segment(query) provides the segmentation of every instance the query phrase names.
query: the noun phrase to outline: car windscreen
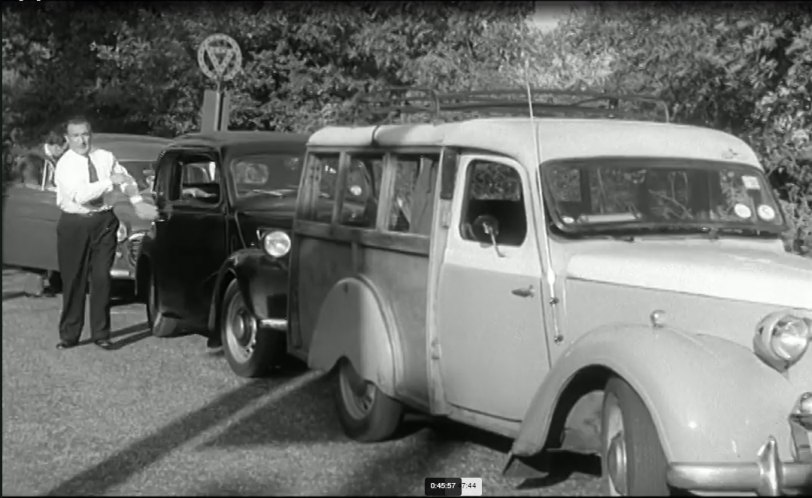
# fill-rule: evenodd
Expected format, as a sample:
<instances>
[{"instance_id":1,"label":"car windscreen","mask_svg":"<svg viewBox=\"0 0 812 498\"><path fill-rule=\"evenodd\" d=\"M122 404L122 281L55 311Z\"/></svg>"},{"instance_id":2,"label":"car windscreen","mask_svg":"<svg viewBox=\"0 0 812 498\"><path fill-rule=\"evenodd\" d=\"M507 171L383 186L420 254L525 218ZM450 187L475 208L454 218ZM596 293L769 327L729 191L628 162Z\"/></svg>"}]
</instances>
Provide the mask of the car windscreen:
<instances>
[{"instance_id":1,"label":"car windscreen","mask_svg":"<svg viewBox=\"0 0 812 498\"><path fill-rule=\"evenodd\" d=\"M299 152L287 152L283 153L271 153L239 156L231 161L229 167L238 199L249 197L265 197L272 198L295 197L297 193L303 164L303 154Z\"/></svg>"},{"instance_id":2,"label":"car windscreen","mask_svg":"<svg viewBox=\"0 0 812 498\"><path fill-rule=\"evenodd\" d=\"M743 233L779 233L785 229L784 218L768 183L760 170L745 164L687 159L639 158L590 158L577 160L553 161L542 165L543 184L552 219L563 232L570 233L652 231L656 232L728 230Z\"/></svg>"},{"instance_id":3,"label":"car windscreen","mask_svg":"<svg viewBox=\"0 0 812 498\"><path fill-rule=\"evenodd\" d=\"M140 191L152 189L152 181L154 173L154 169L152 161L123 160L119 160L119 163L123 166L136 181Z\"/></svg>"}]
</instances>

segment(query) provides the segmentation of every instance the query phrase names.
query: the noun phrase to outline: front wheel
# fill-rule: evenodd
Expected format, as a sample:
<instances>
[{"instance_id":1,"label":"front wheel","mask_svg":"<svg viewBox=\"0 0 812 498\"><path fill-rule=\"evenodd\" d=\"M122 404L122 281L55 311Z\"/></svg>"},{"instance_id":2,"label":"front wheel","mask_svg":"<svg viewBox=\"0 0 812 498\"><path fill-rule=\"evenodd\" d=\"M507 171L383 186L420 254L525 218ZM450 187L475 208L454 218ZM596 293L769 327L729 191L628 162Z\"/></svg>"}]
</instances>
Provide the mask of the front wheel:
<instances>
[{"instance_id":1,"label":"front wheel","mask_svg":"<svg viewBox=\"0 0 812 498\"><path fill-rule=\"evenodd\" d=\"M381 441L389 438L395 433L402 419L403 413L403 405L380 391L376 385L362 378L355 370L350 362L344 358L338 367L336 374L336 399L337 409L341 425L348 436L359 441L368 442Z\"/></svg>"},{"instance_id":2,"label":"front wheel","mask_svg":"<svg viewBox=\"0 0 812 498\"><path fill-rule=\"evenodd\" d=\"M659 437L651 417L641 398L628 383L617 377L613 377L607 384L603 401L601 442L602 450L602 476L604 491L611 496L638 495L667 496L671 493L666 482L667 462Z\"/></svg>"},{"instance_id":3,"label":"front wheel","mask_svg":"<svg viewBox=\"0 0 812 498\"><path fill-rule=\"evenodd\" d=\"M282 354L284 337L281 332L268 330L261 330L257 320L246 304L240 291L237 280L233 280L228 286L224 295L220 322L222 343L226 358L232 370L241 377L257 377L266 373L270 367L276 365Z\"/></svg>"}]
</instances>

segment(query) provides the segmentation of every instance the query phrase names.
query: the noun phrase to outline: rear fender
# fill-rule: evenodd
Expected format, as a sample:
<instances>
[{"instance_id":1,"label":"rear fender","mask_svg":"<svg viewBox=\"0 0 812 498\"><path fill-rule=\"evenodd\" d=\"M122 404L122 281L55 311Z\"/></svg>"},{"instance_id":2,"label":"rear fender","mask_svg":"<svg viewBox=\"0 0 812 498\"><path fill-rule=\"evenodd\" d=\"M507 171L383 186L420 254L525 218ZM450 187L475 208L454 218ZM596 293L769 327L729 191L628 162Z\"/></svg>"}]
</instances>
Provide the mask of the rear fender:
<instances>
[{"instance_id":1,"label":"rear fender","mask_svg":"<svg viewBox=\"0 0 812 498\"><path fill-rule=\"evenodd\" d=\"M328 293L320 309L308 354L308 364L310 368L330 371L343 356L348 359L360 376L373 383L383 392L391 397L395 397L396 372L398 366L399 350L394 322L387 308L383 306L378 293L373 284L362 276L339 280Z\"/></svg>"},{"instance_id":2,"label":"rear fender","mask_svg":"<svg viewBox=\"0 0 812 498\"><path fill-rule=\"evenodd\" d=\"M208 326L211 331L217 330L219 326L218 318L226 288L233 279L237 280L240 291L246 304L251 312L257 319L274 318L287 318L288 266L282 261L272 258L258 248L245 248L232 253L221 266L215 282L214 293L209 312Z\"/></svg>"},{"instance_id":3,"label":"rear fender","mask_svg":"<svg viewBox=\"0 0 812 498\"><path fill-rule=\"evenodd\" d=\"M607 326L589 333L576 340L559 359L534 396L511 451L514 456L525 457L535 455L547 445L554 413L562 397L580 373L590 371L619 376L629 383L641 397L650 412L668 461L751 461L768 436L773 433L784 444L780 436L788 435L787 416L799 394L786 378L760 361L751 350L734 343L710 336L700 336L672 329L637 326Z\"/></svg>"}]
</instances>

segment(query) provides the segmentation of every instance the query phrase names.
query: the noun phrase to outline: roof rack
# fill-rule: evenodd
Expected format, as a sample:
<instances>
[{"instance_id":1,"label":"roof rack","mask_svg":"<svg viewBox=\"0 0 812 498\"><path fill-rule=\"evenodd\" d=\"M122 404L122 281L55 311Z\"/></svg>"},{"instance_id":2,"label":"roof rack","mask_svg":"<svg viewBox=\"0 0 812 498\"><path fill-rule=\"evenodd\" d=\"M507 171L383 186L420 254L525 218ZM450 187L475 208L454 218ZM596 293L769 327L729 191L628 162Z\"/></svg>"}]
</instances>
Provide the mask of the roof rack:
<instances>
[{"instance_id":1,"label":"roof rack","mask_svg":"<svg viewBox=\"0 0 812 498\"><path fill-rule=\"evenodd\" d=\"M440 93L425 87L393 87L382 90L358 93L353 104L357 118L364 114L376 121L385 121L398 117L403 120L407 114L426 114L436 121L442 120L440 116L457 113L456 119L464 119L486 115L529 115L527 89L506 89ZM534 116L574 116L612 118L663 119L665 123L670 122L670 114L666 102L654 96L538 88L530 88Z\"/></svg>"}]
</instances>

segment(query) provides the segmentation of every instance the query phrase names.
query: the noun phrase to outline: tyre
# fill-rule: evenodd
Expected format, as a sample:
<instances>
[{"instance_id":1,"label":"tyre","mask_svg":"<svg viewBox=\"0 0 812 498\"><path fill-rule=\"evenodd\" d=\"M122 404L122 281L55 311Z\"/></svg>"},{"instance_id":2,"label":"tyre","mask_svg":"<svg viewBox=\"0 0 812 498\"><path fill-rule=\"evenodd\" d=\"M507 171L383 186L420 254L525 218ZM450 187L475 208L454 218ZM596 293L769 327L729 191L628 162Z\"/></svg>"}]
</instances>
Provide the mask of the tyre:
<instances>
[{"instance_id":1,"label":"tyre","mask_svg":"<svg viewBox=\"0 0 812 498\"><path fill-rule=\"evenodd\" d=\"M667 496L671 493L666 483L667 461L659 437L651 417L641 398L628 383L617 377L612 377L607 384L603 402L601 432L602 481L605 493L611 496L631 495Z\"/></svg>"},{"instance_id":2,"label":"tyre","mask_svg":"<svg viewBox=\"0 0 812 498\"><path fill-rule=\"evenodd\" d=\"M157 286L154 276L150 274L148 278L149 285L147 295L147 318L148 324L152 331L152 334L157 337L168 337L173 335L177 332L178 326L178 319L167 317L160 312L160 304Z\"/></svg>"},{"instance_id":3,"label":"tyre","mask_svg":"<svg viewBox=\"0 0 812 498\"><path fill-rule=\"evenodd\" d=\"M219 321L223 348L226 358L232 370L241 377L256 377L264 375L271 367L277 364L283 353L284 341L284 336L281 332L260 329L258 321L248 307L239 288L237 280L232 280L226 289L222 302L222 309Z\"/></svg>"},{"instance_id":4,"label":"tyre","mask_svg":"<svg viewBox=\"0 0 812 498\"><path fill-rule=\"evenodd\" d=\"M335 374L336 382L335 397L340 422L346 434L353 439L364 442L371 442L380 441L390 438L397 430L402 419L404 410L402 404L386 395L372 383L361 378L348 360L342 359Z\"/></svg>"}]
</instances>

